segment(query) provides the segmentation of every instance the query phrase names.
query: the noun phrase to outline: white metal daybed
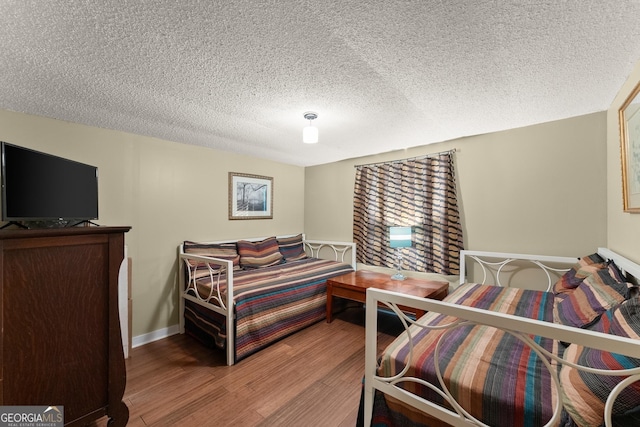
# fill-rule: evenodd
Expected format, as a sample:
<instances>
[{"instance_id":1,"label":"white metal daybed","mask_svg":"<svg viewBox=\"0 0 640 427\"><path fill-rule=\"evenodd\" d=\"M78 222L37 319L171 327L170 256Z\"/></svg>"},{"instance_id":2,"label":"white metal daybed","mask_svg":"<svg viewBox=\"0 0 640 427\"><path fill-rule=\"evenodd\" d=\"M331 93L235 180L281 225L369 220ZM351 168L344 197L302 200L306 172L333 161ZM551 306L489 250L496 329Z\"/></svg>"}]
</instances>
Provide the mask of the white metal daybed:
<instances>
[{"instance_id":1,"label":"white metal daybed","mask_svg":"<svg viewBox=\"0 0 640 427\"><path fill-rule=\"evenodd\" d=\"M326 279L355 270L355 243L314 240L306 240L304 234L292 235L211 242L185 242L179 246L180 332L187 332L207 343L226 349L227 364L231 365L283 337L325 318L326 290Z\"/></svg>"},{"instance_id":2,"label":"white metal daybed","mask_svg":"<svg viewBox=\"0 0 640 427\"><path fill-rule=\"evenodd\" d=\"M366 314L366 358L364 394L364 425L391 425L498 425L514 426L597 425L635 425L640 409L640 305L636 288L627 283L640 277L639 265L603 247L597 252L604 262L585 259L468 251L461 251L461 285L442 302L373 289L367 291ZM406 330L379 356L376 352L378 302L387 305L401 317ZM506 276L518 272L523 261L541 269L546 279L546 291L511 288ZM468 261L480 263L486 281L490 270L494 272L501 287L479 284L465 284L464 273ZM416 322L397 309L399 305L419 308L429 312ZM576 319L593 317L592 311L597 315L586 325L575 324ZM593 300L593 288L603 294ZM608 276L622 274L624 282ZM600 304L596 310L583 306Z\"/></svg>"}]
</instances>

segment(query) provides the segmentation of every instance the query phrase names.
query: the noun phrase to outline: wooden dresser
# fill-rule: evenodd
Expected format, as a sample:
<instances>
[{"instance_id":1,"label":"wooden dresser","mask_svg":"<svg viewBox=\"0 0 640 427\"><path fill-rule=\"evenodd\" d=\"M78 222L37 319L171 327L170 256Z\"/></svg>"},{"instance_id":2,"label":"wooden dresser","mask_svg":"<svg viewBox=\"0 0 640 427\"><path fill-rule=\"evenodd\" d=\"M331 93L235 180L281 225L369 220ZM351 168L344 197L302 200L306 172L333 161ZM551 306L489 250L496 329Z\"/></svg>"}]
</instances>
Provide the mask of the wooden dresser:
<instances>
[{"instance_id":1,"label":"wooden dresser","mask_svg":"<svg viewBox=\"0 0 640 427\"><path fill-rule=\"evenodd\" d=\"M74 227L76 228L0 231L0 332L0 405L63 405L65 425L78 426L107 415L110 419L110 426L125 426L128 419L128 409L122 400L126 383L126 376L118 309L118 272L124 257L124 235L131 227Z\"/></svg>"}]
</instances>

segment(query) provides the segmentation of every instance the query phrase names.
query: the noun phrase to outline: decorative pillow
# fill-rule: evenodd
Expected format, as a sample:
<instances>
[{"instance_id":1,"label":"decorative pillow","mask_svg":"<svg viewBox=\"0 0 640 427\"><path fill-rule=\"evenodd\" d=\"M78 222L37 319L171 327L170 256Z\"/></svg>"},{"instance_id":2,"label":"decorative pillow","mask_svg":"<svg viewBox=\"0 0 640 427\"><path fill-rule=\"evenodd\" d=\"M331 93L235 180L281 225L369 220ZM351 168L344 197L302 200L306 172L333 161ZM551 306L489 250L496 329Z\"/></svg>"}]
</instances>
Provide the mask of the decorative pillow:
<instances>
[{"instance_id":1,"label":"decorative pillow","mask_svg":"<svg viewBox=\"0 0 640 427\"><path fill-rule=\"evenodd\" d=\"M184 252L188 254L205 256L223 259L233 262L233 270L240 270L240 256L237 251L236 244L234 243L201 243L189 241L185 241L183 246ZM199 263L198 266L204 266L204 263Z\"/></svg>"},{"instance_id":2,"label":"decorative pillow","mask_svg":"<svg viewBox=\"0 0 640 427\"><path fill-rule=\"evenodd\" d=\"M630 284L615 281L609 273L608 269L601 269L585 278L579 286L565 298L555 304L554 309L554 322L569 326L580 327L584 327L589 325L608 309L628 298L629 292Z\"/></svg>"},{"instance_id":3,"label":"decorative pillow","mask_svg":"<svg viewBox=\"0 0 640 427\"><path fill-rule=\"evenodd\" d=\"M611 260L610 259L607 263L607 267L610 274L616 281L621 282L625 282L626 280L625 276L624 275L617 265Z\"/></svg>"},{"instance_id":4,"label":"decorative pillow","mask_svg":"<svg viewBox=\"0 0 640 427\"><path fill-rule=\"evenodd\" d=\"M280 253L281 253L286 261L293 261L308 258L304 250L304 245L302 239L302 234L298 234L297 236L280 238L277 238Z\"/></svg>"},{"instance_id":5,"label":"decorative pillow","mask_svg":"<svg viewBox=\"0 0 640 427\"><path fill-rule=\"evenodd\" d=\"M578 287L583 280L594 272L600 269L606 268L606 261L596 253L595 254L580 258L577 263L558 280L554 286L553 291L556 295L565 292L569 292Z\"/></svg>"},{"instance_id":6,"label":"decorative pillow","mask_svg":"<svg viewBox=\"0 0 640 427\"><path fill-rule=\"evenodd\" d=\"M578 370L563 364L560 373L560 382L564 392L562 398L566 410L577 424L583 426L599 426L603 425L605 402L612 390L624 377L599 375ZM603 314L599 321L594 324L590 329L600 332L640 340L640 300L633 297ZM640 367L640 359L634 358L581 346L571 343L564 353L564 360L580 365L595 368L619 370ZM637 425L640 408L640 382L636 381L623 390L614 402L613 409L613 425Z\"/></svg>"},{"instance_id":7,"label":"decorative pillow","mask_svg":"<svg viewBox=\"0 0 640 427\"><path fill-rule=\"evenodd\" d=\"M240 263L243 268L260 268L275 265L281 263L283 259L283 255L280 253L278 243L275 237L271 237L259 242L253 242L242 240L238 241L237 246L240 257Z\"/></svg>"}]
</instances>

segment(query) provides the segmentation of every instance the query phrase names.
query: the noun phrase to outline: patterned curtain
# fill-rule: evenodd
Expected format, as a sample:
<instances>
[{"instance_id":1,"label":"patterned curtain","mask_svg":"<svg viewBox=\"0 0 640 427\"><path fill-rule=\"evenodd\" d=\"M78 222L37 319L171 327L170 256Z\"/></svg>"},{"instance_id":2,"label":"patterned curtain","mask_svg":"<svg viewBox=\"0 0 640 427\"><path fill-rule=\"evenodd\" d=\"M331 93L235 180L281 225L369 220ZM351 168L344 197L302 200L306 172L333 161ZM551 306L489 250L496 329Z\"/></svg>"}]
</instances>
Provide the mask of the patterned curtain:
<instances>
[{"instance_id":1,"label":"patterned curtain","mask_svg":"<svg viewBox=\"0 0 640 427\"><path fill-rule=\"evenodd\" d=\"M432 272L450 275L459 273L459 252L463 247L463 238L458 209L453 154L453 150L425 157L370 165L357 166L354 194L354 223L353 227L354 241L357 245L357 262L392 268L396 266L395 250L389 247L389 226L412 226L414 245L410 248L402 248L402 270Z\"/></svg>"}]
</instances>

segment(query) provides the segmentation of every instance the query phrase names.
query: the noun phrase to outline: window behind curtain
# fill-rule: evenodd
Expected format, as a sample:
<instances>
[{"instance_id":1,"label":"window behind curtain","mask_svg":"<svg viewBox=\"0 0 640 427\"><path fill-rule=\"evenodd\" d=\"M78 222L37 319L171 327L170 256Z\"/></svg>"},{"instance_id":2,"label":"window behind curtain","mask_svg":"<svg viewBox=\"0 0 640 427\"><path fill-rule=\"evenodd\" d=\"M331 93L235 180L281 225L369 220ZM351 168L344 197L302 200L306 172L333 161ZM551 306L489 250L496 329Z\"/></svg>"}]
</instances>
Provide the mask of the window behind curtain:
<instances>
[{"instance_id":1,"label":"window behind curtain","mask_svg":"<svg viewBox=\"0 0 640 427\"><path fill-rule=\"evenodd\" d=\"M463 239L458 210L454 166L451 151L422 158L368 165L357 166L354 194L354 223L353 227L354 241L357 245L357 261L365 264L388 267L396 267L395 249L389 247L388 226L412 226L414 231L414 247L402 249L403 259L402 269L423 272L432 272L450 275L459 273L459 252L463 247Z\"/></svg>"}]
</instances>

